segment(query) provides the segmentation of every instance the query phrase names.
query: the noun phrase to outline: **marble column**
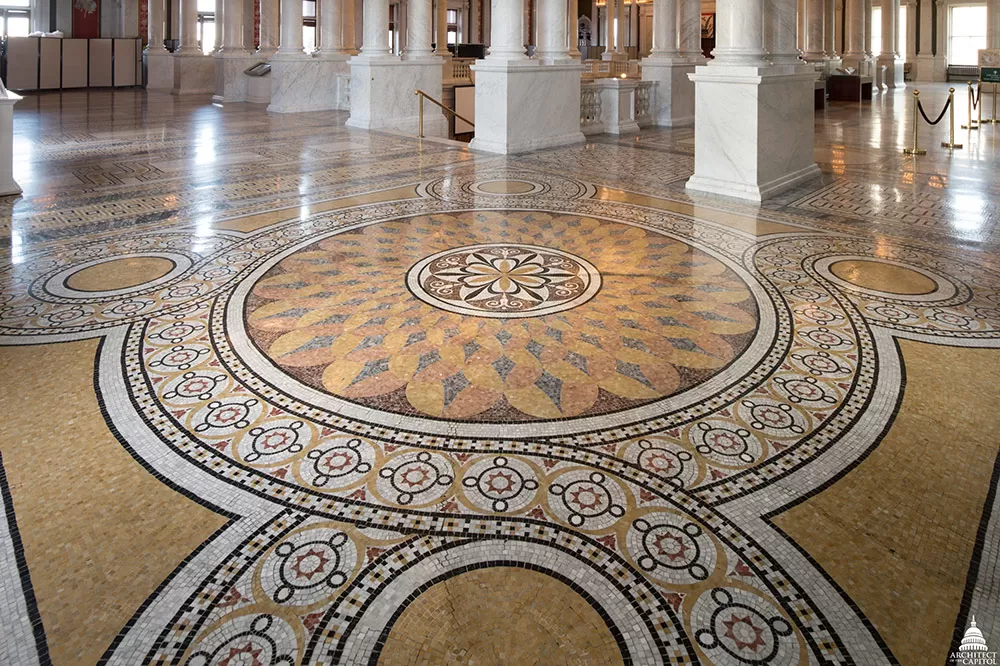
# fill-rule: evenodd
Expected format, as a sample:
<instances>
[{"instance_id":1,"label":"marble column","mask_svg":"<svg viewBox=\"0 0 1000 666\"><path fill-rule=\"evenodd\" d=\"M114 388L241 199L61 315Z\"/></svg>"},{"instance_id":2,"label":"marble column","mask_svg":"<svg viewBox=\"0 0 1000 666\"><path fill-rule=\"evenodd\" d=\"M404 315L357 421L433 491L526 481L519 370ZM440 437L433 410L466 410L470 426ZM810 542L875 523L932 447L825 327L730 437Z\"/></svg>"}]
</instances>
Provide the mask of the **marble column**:
<instances>
[{"instance_id":1,"label":"marble column","mask_svg":"<svg viewBox=\"0 0 1000 666\"><path fill-rule=\"evenodd\" d=\"M579 49L579 30L578 26L579 12L579 0L569 0L569 4L567 14L567 35L569 51L568 54L571 59L578 60L581 56Z\"/></svg>"},{"instance_id":2,"label":"marble column","mask_svg":"<svg viewBox=\"0 0 1000 666\"><path fill-rule=\"evenodd\" d=\"M391 58L390 47L388 39L389 11L389 0L363 0L363 35L360 56L370 59Z\"/></svg>"},{"instance_id":3,"label":"marble column","mask_svg":"<svg viewBox=\"0 0 1000 666\"><path fill-rule=\"evenodd\" d=\"M716 47L713 52L714 58L708 65L712 66L732 66L765 67L771 64L764 58L763 43L763 0L718 0L716 16Z\"/></svg>"},{"instance_id":4,"label":"marble column","mask_svg":"<svg viewBox=\"0 0 1000 666\"><path fill-rule=\"evenodd\" d=\"M13 107L22 97L6 89L0 80L0 196L18 195L23 191L13 177Z\"/></svg>"},{"instance_id":5,"label":"marble column","mask_svg":"<svg viewBox=\"0 0 1000 666\"><path fill-rule=\"evenodd\" d=\"M669 58L673 59L679 56L678 8L677 0L653 0L653 39L651 56L645 60Z\"/></svg>"},{"instance_id":6,"label":"marble column","mask_svg":"<svg viewBox=\"0 0 1000 666\"><path fill-rule=\"evenodd\" d=\"M148 0L148 43L145 50L147 54L155 52L166 51L164 44L164 0Z\"/></svg>"},{"instance_id":7,"label":"marble column","mask_svg":"<svg viewBox=\"0 0 1000 666\"><path fill-rule=\"evenodd\" d=\"M835 38L836 32L835 28L836 20L836 4L835 0L824 0L824 51L828 59L835 59L839 57Z\"/></svg>"},{"instance_id":8,"label":"marble column","mask_svg":"<svg viewBox=\"0 0 1000 666\"><path fill-rule=\"evenodd\" d=\"M701 0L680 0L680 9L678 22L679 40L679 47L681 55L686 57L691 64L701 65L706 62L702 49L701 36L701 11L702 7Z\"/></svg>"},{"instance_id":9,"label":"marble column","mask_svg":"<svg viewBox=\"0 0 1000 666\"><path fill-rule=\"evenodd\" d=\"M615 34L615 53L622 55L626 53L625 46L625 37L624 0L617 0L615 4L615 23L616 27Z\"/></svg>"},{"instance_id":10,"label":"marble column","mask_svg":"<svg viewBox=\"0 0 1000 666\"><path fill-rule=\"evenodd\" d=\"M602 59L607 60L612 59L615 48L615 31L614 27L615 13L614 7L616 0L606 0L604 33L605 37L605 49L602 55ZM617 0L618 3L624 0Z\"/></svg>"},{"instance_id":11,"label":"marble column","mask_svg":"<svg viewBox=\"0 0 1000 666\"><path fill-rule=\"evenodd\" d=\"M872 48L872 39L873 35L872 20L873 4L872 0L864 0L864 45L865 59L868 61L873 61L877 54L874 54Z\"/></svg>"},{"instance_id":12,"label":"marble column","mask_svg":"<svg viewBox=\"0 0 1000 666\"><path fill-rule=\"evenodd\" d=\"M409 9L407 17L407 47L404 58L408 60L419 59L424 59L434 56L431 46L432 24L433 0L409 0Z\"/></svg>"},{"instance_id":13,"label":"marble column","mask_svg":"<svg viewBox=\"0 0 1000 666\"><path fill-rule=\"evenodd\" d=\"M216 67L214 59L203 54L197 43L197 0L182 0L180 11L180 48L173 54L173 79L172 94L179 95L214 93L216 89Z\"/></svg>"},{"instance_id":14,"label":"marble column","mask_svg":"<svg viewBox=\"0 0 1000 666\"><path fill-rule=\"evenodd\" d=\"M244 45L243 0L224 0L225 4L223 21L222 25L223 39L220 51L224 53L232 53L240 55L249 55ZM216 31L219 32L220 26L216 23Z\"/></svg>"},{"instance_id":15,"label":"marble column","mask_svg":"<svg viewBox=\"0 0 1000 666\"><path fill-rule=\"evenodd\" d=\"M146 88L153 90L169 90L173 88L174 82L174 60L172 54L166 50L163 44L164 40L164 33L165 13L164 0L149 0L148 12L148 44L145 50L144 56L146 67Z\"/></svg>"},{"instance_id":16,"label":"marble column","mask_svg":"<svg viewBox=\"0 0 1000 666\"><path fill-rule=\"evenodd\" d=\"M584 137L580 129L580 90L582 65L567 59L542 65L540 59L527 59L523 45L524 5L523 0L491 0L491 46L487 57L473 65L476 79L475 94L475 136L470 145L470 149L498 154L513 154L549 147L584 142ZM564 36L558 44L566 45ZM560 16L559 25L566 24Z\"/></svg>"},{"instance_id":17,"label":"marble column","mask_svg":"<svg viewBox=\"0 0 1000 666\"><path fill-rule=\"evenodd\" d=\"M223 46L225 38L225 7L226 3L225 0L215 0L214 7L214 42L212 50L213 53L219 51Z\"/></svg>"},{"instance_id":18,"label":"marble column","mask_svg":"<svg viewBox=\"0 0 1000 666\"><path fill-rule=\"evenodd\" d=\"M826 58L824 41L825 35L824 0L804 0L803 25L804 33L802 58L807 61L818 61Z\"/></svg>"},{"instance_id":19,"label":"marble column","mask_svg":"<svg viewBox=\"0 0 1000 666\"><path fill-rule=\"evenodd\" d=\"M319 47L314 55L323 58L331 57L341 59L346 57L343 46L343 0L318 0L320 31Z\"/></svg>"},{"instance_id":20,"label":"marble column","mask_svg":"<svg viewBox=\"0 0 1000 666\"><path fill-rule=\"evenodd\" d=\"M846 0L846 15L845 19L846 27L846 49L844 55L844 67L852 67L859 72L861 71L861 64L865 59L865 19L864 14L865 0Z\"/></svg>"},{"instance_id":21,"label":"marble column","mask_svg":"<svg viewBox=\"0 0 1000 666\"><path fill-rule=\"evenodd\" d=\"M197 0L181 0L180 5L180 48L174 53L196 55L201 54L197 41L197 25L198 19L197 4Z\"/></svg>"},{"instance_id":22,"label":"marble column","mask_svg":"<svg viewBox=\"0 0 1000 666\"><path fill-rule=\"evenodd\" d=\"M695 71L696 62L681 50L690 45L682 42L685 33L680 28L684 27L684 17L682 13L684 0L654 0L653 11L653 41L651 54L643 59L642 79L657 82L652 92L653 106L653 122L660 126L674 126L689 125L694 122L694 85L688 76Z\"/></svg>"},{"instance_id":23,"label":"marble column","mask_svg":"<svg viewBox=\"0 0 1000 666\"><path fill-rule=\"evenodd\" d=\"M351 55L358 54L356 32L356 0L343 0L342 14L343 30L342 35L344 48L345 52Z\"/></svg>"},{"instance_id":24,"label":"marble column","mask_svg":"<svg viewBox=\"0 0 1000 666\"><path fill-rule=\"evenodd\" d=\"M907 36L905 60L913 65L915 71L918 48L917 31L917 26L919 19L917 4L915 0L908 0L904 3L907 7L906 34Z\"/></svg>"},{"instance_id":25,"label":"marble column","mask_svg":"<svg viewBox=\"0 0 1000 666\"><path fill-rule=\"evenodd\" d=\"M797 45L797 0L765 0L764 15L764 22L765 32L764 37L765 49L768 54L768 60L774 65L799 65L803 64Z\"/></svg>"},{"instance_id":26,"label":"marble column","mask_svg":"<svg viewBox=\"0 0 1000 666\"><path fill-rule=\"evenodd\" d=\"M305 57L303 46L303 13L302 0L281 0L280 11L280 42L277 56L286 57Z\"/></svg>"},{"instance_id":27,"label":"marble column","mask_svg":"<svg viewBox=\"0 0 1000 666\"><path fill-rule=\"evenodd\" d=\"M436 0L436 20L437 24L436 35L436 43L435 54L441 57L448 57L449 53L447 46L447 0Z\"/></svg>"},{"instance_id":28,"label":"marble column","mask_svg":"<svg viewBox=\"0 0 1000 666\"><path fill-rule=\"evenodd\" d=\"M772 66L764 59L763 42L764 0L717 0L717 43L714 60L690 76L696 85L695 172L685 186L690 194L707 193L758 202L821 175L814 161L814 86L817 75L811 64ZM789 35L781 40L791 42L791 27L796 23L789 8L782 7Z\"/></svg>"},{"instance_id":29,"label":"marble column","mask_svg":"<svg viewBox=\"0 0 1000 666\"><path fill-rule=\"evenodd\" d=\"M922 0L919 11L920 36L914 81L934 81L933 28L933 0Z\"/></svg>"},{"instance_id":30,"label":"marble column","mask_svg":"<svg viewBox=\"0 0 1000 666\"><path fill-rule=\"evenodd\" d=\"M885 67L884 79L878 82L882 88L889 88L906 87L903 83L903 63L899 60L897 51L898 45L897 23L898 13L898 0L882 0L881 24L882 42L882 51L875 63L878 69L877 75L881 76L881 68Z\"/></svg>"},{"instance_id":31,"label":"marble column","mask_svg":"<svg viewBox=\"0 0 1000 666\"><path fill-rule=\"evenodd\" d=\"M260 0L260 44L257 51L258 55L266 57L272 55L277 51L278 43L279 17L279 0Z\"/></svg>"},{"instance_id":32,"label":"marble column","mask_svg":"<svg viewBox=\"0 0 1000 666\"><path fill-rule=\"evenodd\" d=\"M538 9L538 35L536 56L545 64L568 61L569 57L566 30L567 22L566 17L567 6L565 0L539 0Z\"/></svg>"},{"instance_id":33,"label":"marble column","mask_svg":"<svg viewBox=\"0 0 1000 666\"><path fill-rule=\"evenodd\" d=\"M991 49L1000 49L1000 0L989 0L987 7L987 46Z\"/></svg>"}]
</instances>

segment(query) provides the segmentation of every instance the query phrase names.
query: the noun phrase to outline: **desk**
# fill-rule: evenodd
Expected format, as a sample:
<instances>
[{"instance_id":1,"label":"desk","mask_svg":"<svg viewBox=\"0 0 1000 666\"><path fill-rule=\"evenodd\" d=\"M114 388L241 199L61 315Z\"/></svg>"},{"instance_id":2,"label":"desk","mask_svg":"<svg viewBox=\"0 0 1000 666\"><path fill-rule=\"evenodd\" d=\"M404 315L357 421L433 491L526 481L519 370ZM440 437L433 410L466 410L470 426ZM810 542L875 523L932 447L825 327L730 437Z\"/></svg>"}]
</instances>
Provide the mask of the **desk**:
<instances>
[{"instance_id":1,"label":"desk","mask_svg":"<svg viewBox=\"0 0 1000 666\"><path fill-rule=\"evenodd\" d=\"M820 77L814 84L814 109L819 110L824 109L826 104L826 81Z\"/></svg>"},{"instance_id":2,"label":"desk","mask_svg":"<svg viewBox=\"0 0 1000 666\"><path fill-rule=\"evenodd\" d=\"M856 75L832 75L828 78L830 101L854 101L871 100L873 96L873 78Z\"/></svg>"}]
</instances>

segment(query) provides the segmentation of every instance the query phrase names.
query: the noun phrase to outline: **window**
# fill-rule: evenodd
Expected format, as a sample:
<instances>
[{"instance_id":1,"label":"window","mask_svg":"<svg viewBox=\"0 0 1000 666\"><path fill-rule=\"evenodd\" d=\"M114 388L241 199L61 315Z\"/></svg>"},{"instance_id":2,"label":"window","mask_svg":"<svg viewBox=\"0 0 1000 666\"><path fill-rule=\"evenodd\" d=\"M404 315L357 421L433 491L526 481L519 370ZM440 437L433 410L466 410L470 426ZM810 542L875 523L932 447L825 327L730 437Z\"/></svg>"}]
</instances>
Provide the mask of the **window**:
<instances>
[{"instance_id":1,"label":"window","mask_svg":"<svg viewBox=\"0 0 1000 666\"><path fill-rule=\"evenodd\" d=\"M881 37L882 33L881 28L881 7L876 7L872 9L871 31L872 29L871 44L872 52L876 57L880 55L882 51Z\"/></svg>"},{"instance_id":2,"label":"window","mask_svg":"<svg viewBox=\"0 0 1000 666\"><path fill-rule=\"evenodd\" d=\"M985 5L951 6L950 13L947 59L948 64L959 65L978 65L978 50L987 48L986 34L987 10Z\"/></svg>"},{"instance_id":3,"label":"window","mask_svg":"<svg viewBox=\"0 0 1000 666\"><path fill-rule=\"evenodd\" d=\"M0 29L4 36L26 36L31 32L30 19L30 0L0 0Z\"/></svg>"},{"instance_id":4,"label":"window","mask_svg":"<svg viewBox=\"0 0 1000 666\"><path fill-rule=\"evenodd\" d=\"M458 23L459 19L459 14L458 10L448 9L446 13L447 19L447 45L454 45L458 43L459 37Z\"/></svg>"},{"instance_id":5,"label":"window","mask_svg":"<svg viewBox=\"0 0 1000 666\"><path fill-rule=\"evenodd\" d=\"M198 41L201 49L204 54L209 54L214 50L216 33L215 12L215 0L197 0L198 22Z\"/></svg>"},{"instance_id":6,"label":"window","mask_svg":"<svg viewBox=\"0 0 1000 666\"><path fill-rule=\"evenodd\" d=\"M317 16L316 14L317 4L316 0L303 0L303 38L304 50L310 53L317 49Z\"/></svg>"}]
</instances>

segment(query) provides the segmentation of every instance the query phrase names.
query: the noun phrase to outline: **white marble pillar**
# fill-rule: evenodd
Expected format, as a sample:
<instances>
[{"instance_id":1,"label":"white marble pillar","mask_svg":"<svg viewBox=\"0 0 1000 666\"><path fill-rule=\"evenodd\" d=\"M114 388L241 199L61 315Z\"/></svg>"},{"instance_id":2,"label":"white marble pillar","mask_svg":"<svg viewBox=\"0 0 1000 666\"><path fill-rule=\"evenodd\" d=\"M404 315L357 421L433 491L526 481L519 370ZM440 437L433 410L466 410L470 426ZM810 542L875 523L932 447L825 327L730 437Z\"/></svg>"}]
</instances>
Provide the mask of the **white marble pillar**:
<instances>
[{"instance_id":1,"label":"white marble pillar","mask_svg":"<svg viewBox=\"0 0 1000 666\"><path fill-rule=\"evenodd\" d=\"M861 71L861 64L865 59L865 19L864 14L865 0L846 0L845 13L846 35L846 46L844 56L844 66L852 67L859 72Z\"/></svg>"},{"instance_id":2,"label":"white marble pillar","mask_svg":"<svg viewBox=\"0 0 1000 666\"><path fill-rule=\"evenodd\" d=\"M389 23L389 0L363 0L363 32L360 56L369 59L391 58L388 29Z\"/></svg>"},{"instance_id":3,"label":"white marble pillar","mask_svg":"<svg viewBox=\"0 0 1000 666\"><path fill-rule=\"evenodd\" d=\"M824 0L804 0L803 13L803 29L804 33L802 58L807 61L817 61L825 59L825 48L824 44L825 30Z\"/></svg>"},{"instance_id":4,"label":"white marble pillar","mask_svg":"<svg viewBox=\"0 0 1000 666\"><path fill-rule=\"evenodd\" d=\"M1000 49L1000 0L989 0L987 7L987 46L991 49ZM944 50L939 48L939 51Z\"/></svg>"},{"instance_id":5,"label":"white marble pillar","mask_svg":"<svg viewBox=\"0 0 1000 666\"><path fill-rule=\"evenodd\" d=\"M319 47L315 53L317 57L327 58L332 57L341 59L346 57L343 46L343 18L342 14L343 0L318 0L320 31Z\"/></svg>"},{"instance_id":6,"label":"white marble pillar","mask_svg":"<svg viewBox=\"0 0 1000 666\"><path fill-rule=\"evenodd\" d=\"M433 54L431 46L432 42L432 22L433 0L409 0L409 10L407 16L407 47L404 58L408 60L431 58Z\"/></svg>"},{"instance_id":7,"label":"white marble pillar","mask_svg":"<svg viewBox=\"0 0 1000 666\"><path fill-rule=\"evenodd\" d=\"M615 53L621 55L626 53L625 46L625 35L624 0L617 0L615 4Z\"/></svg>"},{"instance_id":8,"label":"white marble pillar","mask_svg":"<svg viewBox=\"0 0 1000 666\"><path fill-rule=\"evenodd\" d=\"M441 57L448 57L449 53L447 46L447 0L436 0L436 43L435 54Z\"/></svg>"},{"instance_id":9,"label":"white marble pillar","mask_svg":"<svg viewBox=\"0 0 1000 666\"><path fill-rule=\"evenodd\" d=\"M523 42L523 0L491 0L491 22L490 47L486 59L492 61L515 61L527 59Z\"/></svg>"},{"instance_id":10,"label":"white marble pillar","mask_svg":"<svg viewBox=\"0 0 1000 666\"><path fill-rule=\"evenodd\" d=\"M817 75L810 65L771 66L763 57L763 0L717 0L717 45L714 59L706 66L698 67L691 78L696 84L695 172L685 186L690 194L709 193L759 202L821 174L814 160L814 85ZM790 10L785 8L789 27L795 23Z\"/></svg>"},{"instance_id":11,"label":"white marble pillar","mask_svg":"<svg viewBox=\"0 0 1000 666\"><path fill-rule=\"evenodd\" d=\"M918 47L917 32L917 25L919 20L918 9L915 0L909 0L904 3L907 7L906 34L907 38L905 58L906 62L913 64L913 68L916 69L916 63Z\"/></svg>"},{"instance_id":12,"label":"white marble pillar","mask_svg":"<svg viewBox=\"0 0 1000 666\"><path fill-rule=\"evenodd\" d=\"M538 0L538 47L535 55L545 64L568 61L569 57L566 30L567 23L566 16L567 6L565 0Z\"/></svg>"},{"instance_id":13,"label":"white marble pillar","mask_svg":"<svg viewBox=\"0 0 1000 666\"><path fill-rule=\"evenodd\" d=\"M615 48L615 34L614 23L615 11L614 7L616 0L611 0L606 0L605 11L604 37L605 49L602 55L602 59L607 60L612 59ZM619 2L624 0L617 0Z\"/></svg>"},{"instance_id":14,"label":"white marble pillar","mask_svg":"<svg viewBox=\"0 0 1000 666\"><path fill-rule=\"evenodd\" d=\"M278 44L279 18L279 0L260 0L260 36L259 34L260 44L256 54L263 56L269 56L273 54L277 51Z\"/></svg>"},{"instance_id":15,"label":"white marble pillar","mask_svg":"<svg viewBox=\"0 0 1000 666\"><path fill-rule=\"evenodd\" d=\"M893 51L897 60L903 56L901 48L901 36L903 27L900 22L900 12L901 0L891 0L893 16Z\"/></svg>"},{"instance_id":16,"label":"white marble pillar","mask_svg":"<svg viewBox=\"0 0 1000 666\"><path fill-rule=\"evenodd\" d=\"M838 53L835 37L836 32L835 28L836 20L836 5L835 0L824 0L824 51L828 59L837 59Z\"/></svg>"},{"instance_id":17,"label":"white marble pillar","mask_svg":"<svg viewBox=\"0 0 1000 666\"><path fill-rule=\"evenodd\" d=\"M146 49L147 54L165 52L164 41L164 0L148 0L148 43Z\"/></svg>"},{"instance_id":18,"label":"white marble pillar","mask_svg":"<svg viewBox=\"0 0 1000 666\"><path fill-rule=\"evenodd\" d=\"M197 0L181 0L180 5L180 48L174 53L196 55L201 53L197 40L197 23L198 19L197 4Z\"/></svg>"},{"instance_id":19,"label":"white marble pillar","mask_svg":"<svg viewBox=\"0 0 1000 666\"><path fill-rule=\"evenodd\" d=\"M708 65L712 66L732 66L765 67L770 64L765 58L763 47L763 0L718 0L716 16L716 47L713 52L714 58Z\"/></svg>"},{"instance_id":20,"label":"white marble pillar","mask_svg":"<svg viewBox=\"0 0 1000 666\"><path fill-rule=\"evenodd\" d=\"M933 0L923 0L919 9L919 15L920 35L914 80L919 81L934 81L933 33Z\"/></svg>"},{"instance_id":21,"label":"white marble pillar","mask_svg":"<svg viewBox=\"0 0 1000 666\"><path fill-rule=\"evenodd\" d=\"M570 58L577 60L581 57L581 53L579 49L579 30L578 26L579 12L579 0L568 0L569 4L567 14L567 36L569 49L568 54Z\"/></svg>"},{"instance_id":22,"label":"white marble pillar","mask_svg":"<svg viewBox=\"0 0 1000 666\"><path fill-rule=\"evenodd\" d=\"M283 57L294 57L305 56L303 48L303 13L302 0L281 0L280 11L280 41L277 55Z\"/></svg>"},{"instance_id":23,"label":"white marble pillar","mask_svg":"<svg viewBox=\"0 0 1000 666\"><path fill-rule=\"evenodd\" d=\"M224 0L225 4L223 23L221 27L224 34L220 51L229 54L248 55L244 42L243 0ZM220 27L217 22L216 29L218 35Z\"/></svg>"},{"instance_id":24,"label":"white marble pillar","mask_svg":"<svg viewBox=\"0 0 1000 666\"><path fill-rule=\"evenodd\" d=\"M13 178L13 107L22 97L7 90L0 80L0 196L17 195L23 191Z\"/></svg>"},{"instance_id":25,"label":"white marble pillar","mask_svg":"<svg viewBox=\"0 0 1000 666\"><path fill-rule=\"evenodd\" d=\"M878 69L877 74L881 76L881 68L886 67L884 78L877 82L884 88L905 87L903 83L903 63L899 60L897 51L898 45L898 35L897 24L899 0L882 0L881 25L882 51L875 63Z\"/></svg>"},{"instance_id":26,"label":"white marble pillar","mask_svg":"<svg viewBox=\"0 0 1000 666\"><path fill-rule=\"evenodd\" d=\"M872 62L878 54L874 54L872 48L872 39L873 35L872 20L873 4L872 0L864 0L864 45L865 59Z\"/></svg>"},{"instance_id":27,"label":"white marble pillar","mask_svg":"<svg viewBox=\"0 0 1000 666\"><path fill-rule=\"evenodd\" d=\"M659 126L675 126L688 125L694 122L694 85L688 76L695 71L696 62L681 50L691 45L682 42L685 33L680 28L684 25L683 6L678 4L681 0L654 0L653 13L653 41L651 54L643 59L642 80L657 82L652 91L653 109L652 114L654 123Z\"/></svg>"},{"instance_id":28,"label":"white marble pillar","mask_svg":"<svg viewBox=\"0 0 1000 666\"><path fill-rule=\"evenodd\" d=\"M523 0L491 0L491 46L487 57L472 66L476 78L475 95L475 137L470 144L471 149L498 154L512 154L549 147L584 142L584 137L580 129L580 106L581 64L568 60L542 65L539 59L527 59L523 45L524 5ZM565 45L565 37L559 44Z\"/></svg>"},{"instance_id":29,"label":"white marble pillar","mask_svg":"<svg viewBox=\"0 0 1000 666\"><path fill-rule=\"evenodd\" d=\"M701 15L702 5L701 0L679 0L680 4L679 9L678 27L679 35L679 47L681 55L686 57L692 64L700 65L706 62L702 49L701 36Z\"/></svg>"},{"instance_id":30,"label":"white marble pillar","mask_svg":"<svg viewBox=\"0 0 1000 666\"><path fill-rule=\"evenodd\" d=\"M768 54L768 60L774 65L799 65L803 64L797 45L797 28L798 24L797 9L797 0L765 0L764 14L765 48Z\"/></svg>"},{"instance_id":31,"label":"white marble pillar","mask_svg":"<svg viewBox=\"0 0 1000 666\"><path fill-rule=\"evenodd\" d=\"M225 0L215 0L214 7L214 40L213 47L211 52L217 52L222 49L225 39Z\"/></svg>"},{"instance_id":32,"label":"white marble pillar","mask_svg":"<svg viewBox=\"0 0 1000 666\"><path fill-rule=\"evenodd\" d=\"M679 56L678 7L677 0L653 0L653 19L652 52L647 60L674 59Z\"/></svg>"}]
</instances>

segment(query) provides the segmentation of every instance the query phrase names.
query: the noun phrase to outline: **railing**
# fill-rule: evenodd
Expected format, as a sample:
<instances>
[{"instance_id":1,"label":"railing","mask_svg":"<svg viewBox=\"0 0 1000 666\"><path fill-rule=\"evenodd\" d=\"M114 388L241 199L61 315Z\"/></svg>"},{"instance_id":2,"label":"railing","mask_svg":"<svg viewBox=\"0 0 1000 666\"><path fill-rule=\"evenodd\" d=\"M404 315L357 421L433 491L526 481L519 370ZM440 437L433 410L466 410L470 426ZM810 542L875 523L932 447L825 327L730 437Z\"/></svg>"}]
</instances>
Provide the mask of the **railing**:
<instances>
[{"instance_id":1,"label":"railing","mask_svg":"<svg viewBox=\"0 0 1000 666\"><path fill-rule=\"evenodd\" d=\"M423 91L418 89L414 92L419 101L418 128L418 138L424 138L423 131L423 124L424 111L423 102L425 98L456 118L468 124L474 128L475 126L473 122L465 118L446 106Z\"/></svg>"},{"instance_id":2,"label":"railing","mask_svg":"<svg viewBox=\"0 0 1000 666\"><path fill-rule=\"evenodd\" d=\"M471 60L452 60L450 63L450 80L467 80L471 81L472 77L470 66L475 61L470 59Z\"/></svg>"},{"instance_id":3,"label":"railing","mask_svg":"<svg viewBox=\"0 0 1000 666\"><path fill-rule=\"evenodd\" d=\"M600 91L594 83L583 83L581 86L581 96L580 115L581 131L585 134L594 134L604 132L604 127L601 115L601 102Z\"/></svg>"},{"instance_id":4,"label":"railing","mask_svg":"<svg viewBox=\"0 0 1000 666\"><path fill-rule=\"evenodd\" d=\"M637 124L641 127L647 127L651 125L653 120L652 115L652 101L655 82L651 81L639 81L635 93L635 117Z\"/></svg>"}]
</instances>

